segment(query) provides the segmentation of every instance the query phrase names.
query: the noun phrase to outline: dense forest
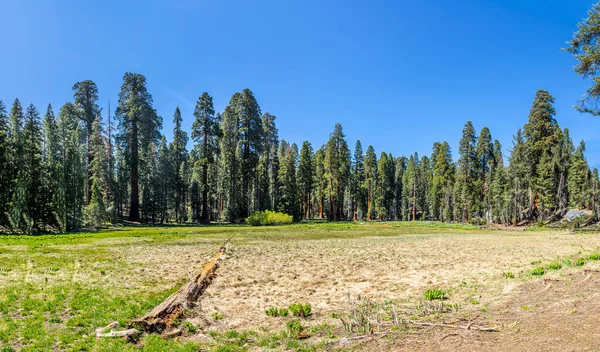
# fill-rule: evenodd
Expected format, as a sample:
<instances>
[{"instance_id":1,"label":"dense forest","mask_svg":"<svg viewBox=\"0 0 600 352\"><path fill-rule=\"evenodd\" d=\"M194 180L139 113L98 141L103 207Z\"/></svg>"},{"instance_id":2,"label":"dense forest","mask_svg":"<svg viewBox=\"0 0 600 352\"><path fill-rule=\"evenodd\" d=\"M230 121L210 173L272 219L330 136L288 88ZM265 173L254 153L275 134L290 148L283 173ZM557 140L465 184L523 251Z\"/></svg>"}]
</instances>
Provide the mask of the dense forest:
<instances>
[{"instance_id":1,"label":"dense forest","mask_svg":"<svg viewBox=\"0 0 600 352\"><path fill-rule=\"evenodd\" d=\"M51 105L42 115L32 103L24 109L17 98L9 108L0 100L0 231L31 233L50 231L64 232L87 226L97 227L125 222L158 223L183 223L238 222L259 210L274 210L292 215L296 221L315 218L331 220L417 220L508 225L559 220L571 208L591 210L597 220L600 197L600 182L597 168L591 171L586 160L584 141L574 145L567 128L561 129L556 121L553 96L545 90L537 90L526 123L516 130L508 156L503 155L501 146L486 126L477 133L470 120L464 125L455 160L448 142L434 142L431 155L394 156L383 151L378 156L373 146L364 149L360 141L350 147L340 124L335 125L326 144L313 147L307 140L300 146L279 138L274 115L263 113L251 90L247 89L234 94L222 112L215 112L211 95L203 92L194 108L192 131L183 131L181 111L175 107L173 140L168 142L162 132L162 118L153 107L153 99L146 87L146 78L140 74L125 73L114 116L109 105L107 121L102 121L96 84L88 79L73 85L73 101L62 106L56 115ZM600 2L591 9L565 50L577 59L575 73L593 82L576 108L583 113L600 116L599 46L600 8ZM191 137L193 148L187 149Z\"/></svg>"},{"instance_id":2,"label":"dense forest","mask_svg":"<svg viewBox=\"0 0 600 352\"><path fill-rule=\"evenodd\" d=\"M385 152L377 153L372 145L364 149L360 141L350 147L340 124L335 125L326 145L313 147L307 140L300 146L279 138L274 115L263 113L251 90L247 89L233 95L223 112L215 112L211 95L203 92L195 106L192 131L181 130L183 116L175 107L173 139L169 143L161 133L162 119L154 108L151 94L147 91L145 76L126 72L114 116L102 121L97 86L90 80L73 85L73 101L62 106L56 115L51 105L42 116L34 105L23 107L17 98L9 109L0 103L0 225L7 230L19 232L67 231L86 226L100 226L125 221L151 223L208 223L212 221L237 222L258 210L275 210L293 215L295 220L318 218L331 220L433 220L478 223L516 224L527 220L547 221L560 217L570 208L597 210L600 188L597 168L591 171L584 156L585 143L574 144L567 129L561 129L555 118L554 99L546 90L536 92L527 122L513 137L510 156L503 156L501 146L486 126L478 133L469 120L463 128L455 162L448 142L434 142L431 155L394 156ZM193 148L187 149L189 137L193 142Z\"/></svg>"}]
</instances>

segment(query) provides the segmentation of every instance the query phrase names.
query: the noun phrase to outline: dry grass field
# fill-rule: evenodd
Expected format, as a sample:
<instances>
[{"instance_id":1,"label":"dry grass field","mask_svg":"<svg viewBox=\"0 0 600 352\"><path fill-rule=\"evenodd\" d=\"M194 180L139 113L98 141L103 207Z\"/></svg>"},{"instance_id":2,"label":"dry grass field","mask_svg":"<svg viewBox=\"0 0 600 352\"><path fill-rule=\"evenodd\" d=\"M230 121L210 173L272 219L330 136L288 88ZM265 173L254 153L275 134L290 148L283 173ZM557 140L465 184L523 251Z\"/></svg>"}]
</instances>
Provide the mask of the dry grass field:
<instances>
[{"instance_id":1,"label":"dry grass field","mask_svg":"<svg viewBox=\"0 0 600 352\"><path fill-rule=\"evenodd\" d=\"M112 351L116 350L179 351L215 350L222 351L255 350L455 350L476 351L537 350L541 351L598 350L598 290L600 263L600 235L549 231L506 231L430 223L342 223L334 224L301 224L278 227L216 226L204 227L131 227L103 232L62 235L0 237L0 351L60 351L67 350ZM216 277L195 308L179 323L184 333L173 340L149 334L133 342L117 339L96 339L94 329L118 320L123 327L134 318L139 318L188 280L189 273L195 272L233 235ZM264 314L269 307L284 308L297 303L312 306L309 317L275 317ZM479 331L491 327L495 332ZM436 292L445 298L437 301Z\"/></svg>"}]
</instances>

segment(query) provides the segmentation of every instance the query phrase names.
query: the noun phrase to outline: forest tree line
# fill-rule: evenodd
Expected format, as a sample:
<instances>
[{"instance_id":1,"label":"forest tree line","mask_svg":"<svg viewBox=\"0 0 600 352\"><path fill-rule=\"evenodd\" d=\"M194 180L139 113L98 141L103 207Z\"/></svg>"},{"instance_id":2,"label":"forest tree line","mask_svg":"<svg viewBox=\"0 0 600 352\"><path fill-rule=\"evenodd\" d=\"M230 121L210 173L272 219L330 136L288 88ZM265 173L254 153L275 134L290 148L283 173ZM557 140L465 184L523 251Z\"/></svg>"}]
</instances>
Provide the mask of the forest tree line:
<instances>
[{"instance_id":1,"label":"forest tree line","mask_svg":"<svg viewBox=\"0 0 600 352\"><path fill-rule=\"evenodd\" d=\"M42 115L32 103L24 108L18 98L8 108L0 100L0 226L8 231L30 233L73 230L85 226L101 226L127 221L147 223L208 223L212 221L237 222L259 210L275 210L292 215L295 220L318 218L331 220L426 220L486 224L515 224L525 221L548 221L560 218L569 208L590 209L596 214L600 189L597 169L590 170L584 155L585 142L574 145L567 129L561 129L555 119L554 98L544 89L537 92L526 124L517 130L507 159L503 156L502 147L486 126L477 132L469 120L463 127L456 162L448 142L434 142L431 155L394 156L385 152L377 154L372 145L364 149L360 140L350 147L340 124L336 124L325 145L314 147L307 140L300 146L279 138L274 114L264 113L249 88L234 94L222 112L215 112L212 97L206 92L200 96L194 109L192 131L184 131L179 107L173 113L173 139L169 143L162 133L162 118L153 107L153 99L146 87L146 78L139 74L125 73L115 113L103 122L98 101L98 88L92 80L78 82L73 87L73 101L65 104L56 113L50 104ZM190 138L194 146L187 150Z\"/></svg>"}]
</instances>

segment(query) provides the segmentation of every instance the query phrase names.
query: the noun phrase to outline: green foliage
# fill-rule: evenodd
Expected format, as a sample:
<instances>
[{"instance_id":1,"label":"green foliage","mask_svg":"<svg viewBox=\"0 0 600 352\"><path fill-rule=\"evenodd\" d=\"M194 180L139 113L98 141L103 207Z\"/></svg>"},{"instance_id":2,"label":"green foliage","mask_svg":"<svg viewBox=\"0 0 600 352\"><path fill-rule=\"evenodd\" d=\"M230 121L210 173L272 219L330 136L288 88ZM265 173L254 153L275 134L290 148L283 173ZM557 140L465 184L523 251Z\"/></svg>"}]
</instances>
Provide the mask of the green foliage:
<instances>
[{"instance_id":1,"label":"green foliage","mask_svg":"<svg viewBox=\"0 0 600 352\"><path fill-rule=\"evenodd\" d=\"M507 272L503 272L503 274L504 278L508 279L512 279L516 276L515 275L512 271L505 271Z\"/></svg>"},{"instance_id":2,"label":"green foliage","mask_svg":"<svg viewBox=\"0 0 600 352\"><path fill-rule=\"evenodd\" d=\"M288 309L283 308L279 308L272 306L265 310L265 314L268 316L273 317L284 317L288 316L289 312Z\"/></svg>"},{"instance_id":3,"label":"green foliage","mask_svg":"<svg viewBox=\"0 0 600 352\"><path fill-rule=\"evenodd\" d=\"M530 271L530 274L533 276L541 276L545 274L545 270L544 267L536 267Z\"/></svg>"},{"instance_id":4,"label":"green foliage","mask_svg":"<svg viewBox=\"0 0 600 352\"><path fill-rule=\"evenodd\" d=\"M562 268L562 264L559 262L553 262L548 265L548 269L553 270L558 270Z\"/></svg>"},{"instance_id":5,"label":"green foliage","mask_svg":"<svg viewBox=\"0 0 600 352\"><path fill-rule=\"evenodd\" d=\"M428 300L442 300L446 298L446 292L442 290L438 289L427 289L424 294L425 299Z\"/></svg>"},{"instance_id":6,"label":"green foliage","mask_svg":"<svg viewBox=\"0 0 600 352\"><path fill-rule=\"evenodd\" d=\"M589 255L588 254L588 259L591 260L596 261L600 260L600 253L593 253Z\"/></svg>"},{"instance_id":7,"label":"green foliage","mask_svg":"<svg viewBox=\"0 0 600 352\"><path fill-rule=\"evenodd\" d=\"M225 317L223 315L217 312L213 312L211 315L212 319L215 320L221 320Z\"/></svg>"},{"instance_id":8,"label":"green foliage","mask_svg":"<svg viewBox=\"0 0 600 352\"><path fill-rule=\"evenodd\" d=\"M310 304L291 304L288 309L293 316L299 317L306 318L311 315L311 313L312 309Z\"/></svg>"},{"instance_id":9,"label":"green foliage","mask_svg":"<svg viewBox=\"0 0 600 352\"><path fill-rule=\"evenodd\" d=\"M289 224L293 222L293 216L283 213L276 212L268 210L264 211L258 211L253 214L246 219L246 223L252 226L275 226L280 225Z\"/></svg>"},{"instance_id":10,"label":"green foliage","mask_svg":"<svg viewBox=\"0 0 600 352\"><path fill-rule=\"evenodd\" d=\"M291 320L286 323L286 328L290 335L290 336L294 336L296 335L303 330L303 328L300 322L296 320Z\"/></svg>"},{"instance_id":11,"label":"green foliage","mask_svg":"<svg viewBox=\"0 0 600 352\"><path fill-rule=\"evenodd\" d=\"M581 257L578 257L575 263L576 266L581 266L585 265L585 258Z\"/></svg>"}]
</instances>

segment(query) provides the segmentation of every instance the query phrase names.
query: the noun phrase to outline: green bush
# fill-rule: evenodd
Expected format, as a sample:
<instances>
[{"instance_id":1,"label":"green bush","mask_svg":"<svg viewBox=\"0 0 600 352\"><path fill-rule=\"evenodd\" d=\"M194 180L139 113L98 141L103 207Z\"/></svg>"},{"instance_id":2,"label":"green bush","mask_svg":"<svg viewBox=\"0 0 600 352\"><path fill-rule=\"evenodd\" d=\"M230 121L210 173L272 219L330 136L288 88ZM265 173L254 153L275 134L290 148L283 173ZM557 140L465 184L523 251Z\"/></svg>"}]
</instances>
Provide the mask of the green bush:
<instances>
[{"instance_id":1,"label":"green bush","mask_svg":"<svg viewBox=\"0 0 600 352\"><path fill-rule=\"evenodd\" d=\"M579 257L576 262L576 266L583 266L585 263L585 259L583 257Z\"/></svg>"},{"instance_id":2,"label":"green bush","mask_svg":"<svg viewBox=\"0 0 600 352\"><path fill-rule=\"evenodd\" d=\"M595 261L600 260L600 253L593 253L588 256L589 261L590 260L594 260Z\"/></svg>"},{"instance_id":3,"label":"green bush","mask_svg":"<svg viewBox=\"0 0 600 352\"><path fill-rule=\"evenodd\" d=\"M558 270L562 268L562 264L558 262L555 262L548 265L548 267L549 269L554 270Z\"/></svg>"},{"instance_id":4,"label":"green bush","mask_svg":"<svg viewBox=\"0 0 600 352\"><path fill-rule=\"evenodd\" d=\"M283 213L267 210L263 211L258 211L254 213L246 219L246 223L252 226L266 226L277 225L290 224L293 220L293 216Z\"/></svg>"},{"instance_id":5,"label":"green bush","mask_svg":"<svg viewBox=\"0 0 600 352\"><path fill-rule=\"evenodd\" d=\"M531 275L536 276L541 276L545 274L545 270L544 267L538 267L536 268L531 270Z\"/></svg>"},{"instance_id":6,"label":"green bush","mask_svg":"<svg viewBox=\"0 0 600 352\"><path fill-rule=\"evenodd\" d=\"M294 316L305 318L311 315L311 305L309 304L293 304L289 306L289 310L292 314Z\"/></svg>"},{"instance_id":7,"label":"green bush","mask_svg":"<svg viewBox=\"0 0 600 352\"><path fill-rule=\"evenodd\" d=\"M427 290L426 290L424 295L426 300L441 300L445 299L446 292L442 290L438 289L429 289Z\"/></svg>"}]
</instances>

